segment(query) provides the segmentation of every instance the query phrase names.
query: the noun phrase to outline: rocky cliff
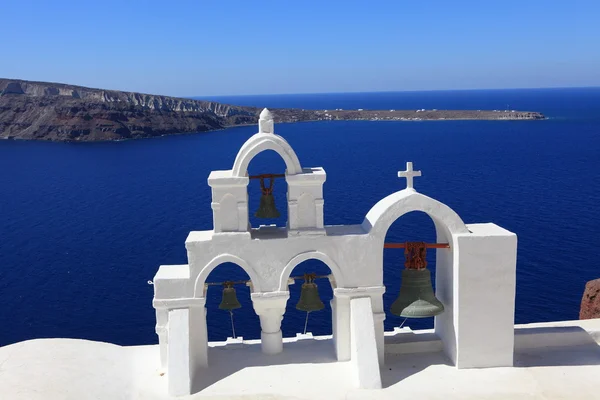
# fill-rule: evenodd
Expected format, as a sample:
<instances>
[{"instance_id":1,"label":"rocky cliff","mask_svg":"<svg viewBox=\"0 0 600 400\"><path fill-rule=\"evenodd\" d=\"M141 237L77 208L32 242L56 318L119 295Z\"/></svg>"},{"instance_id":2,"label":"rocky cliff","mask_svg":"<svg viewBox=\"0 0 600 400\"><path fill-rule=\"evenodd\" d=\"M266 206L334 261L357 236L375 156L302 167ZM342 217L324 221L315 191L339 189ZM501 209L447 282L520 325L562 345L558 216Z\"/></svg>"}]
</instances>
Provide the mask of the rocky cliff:
<instances>
[{"instance_id":1,"label":"rocky cliff","mask_svg":"<svg viewBox=\"0 0 600 400\"><path fill-rule=\"evenodd\" d=\"M582 299L580 310L580 319L587 319L600 318L600 278L587 282L584 293Z\"/></svg>"},{"instance_id":2,"label":"rocky cliff","mask_svg":"<svg viewBox=\"0 0 600 400\"><path fill-rule=\"evenodd\" d=\"M111 90L96 89L65 84L38 82L0 78L0 138L66 141L91 141L131 139L180 133L209 131L232 126L257 123L260 108L233 106L215 102ZM435 119L544 119L543 115L533 112L508 111L412 110L330 110L274 109L275 122L289 122L331 120L412 120Z\"/></svg>"},{"instance_id":3,"label":"rocky cliff","mask_svg":"<svg viewBox=\"0 0 600 400\"><path fill-rule=\"evenodd\" d=\"M247 107L236 107L214 102L109 90L94 89L71 85L0 79L0 136L25 139L66 140L114 140L154 136L186 132L200 132L209 130L220 129L226 126L256 122L258 109Z\"/></svg>"}]
</instances>

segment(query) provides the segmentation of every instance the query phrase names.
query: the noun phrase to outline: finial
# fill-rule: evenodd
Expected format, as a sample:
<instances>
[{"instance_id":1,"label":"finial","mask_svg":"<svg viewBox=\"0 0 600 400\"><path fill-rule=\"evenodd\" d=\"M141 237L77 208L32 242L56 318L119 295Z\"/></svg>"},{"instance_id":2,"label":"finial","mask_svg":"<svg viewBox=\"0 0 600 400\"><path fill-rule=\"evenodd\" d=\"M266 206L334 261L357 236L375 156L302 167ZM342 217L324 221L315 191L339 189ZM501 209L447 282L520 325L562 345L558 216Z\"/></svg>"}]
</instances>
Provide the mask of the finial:
<instances>
[{"instance_id":1,"label":"finial","mask_svg":"<svg viewBox=\"0 0 600 400\"><path fill-rule=\"evenodd\" d=\"M269 133L273 134L274 132L274 123L273 116L270 111L266 108L264 108L260 114L259 119L259 133Z\"/></svg>"},{"instance_id":2,"label":"finial","mask_svg":"<svg viewBox=\"0 0 600 400\"><path fill-rule=\"evenodd\" d=\"M413 185L413 178L415 177L422 176L421 171L414 171L413 168L413 163L411 162L407 162L406 167L406 171L399 171L398 173L398 177L407 179L407 189L411 189L414 190Z\"/></svg>"}]
</instances>

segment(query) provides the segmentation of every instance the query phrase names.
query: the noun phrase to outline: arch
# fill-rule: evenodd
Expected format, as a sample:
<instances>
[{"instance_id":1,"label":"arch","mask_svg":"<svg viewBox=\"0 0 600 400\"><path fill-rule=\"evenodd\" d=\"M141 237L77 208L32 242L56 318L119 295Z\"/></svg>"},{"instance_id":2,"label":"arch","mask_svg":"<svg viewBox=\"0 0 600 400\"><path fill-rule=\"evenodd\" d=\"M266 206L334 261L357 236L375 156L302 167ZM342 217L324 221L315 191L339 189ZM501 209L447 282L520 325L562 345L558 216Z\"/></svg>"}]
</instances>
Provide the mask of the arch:
<instances>
[{"instance_id":1,"label":"arch","mask_svg":"<svg viewBox=\"0 0 600 400\"><path fill-rule=\"evenodd\" d=\"M249 163L259 153L266 150L273 150L281 156L286 165L288 175L295 175L303 172L298 158L291 146L280 136L268 133L259 133L251 137L241 148L237 155L233 166L232 173L233 177L245 177Z\"/></svg>"},{"instance_id":2,"label":"arch","mask_svg":"<svg viewBox=\"0 0 600 400\"><path fill-rule=\"evenodd\" d=\"M229 254L222 254L215 257L203 268L198 276L197 276L194 287L194 298L200 298L204 297L204 285L210 272L219 265L228 262L236 264L244 270L248 274L253 285L253 292L261 292L259 275L256 272L247 262L236 256Z\"/></svg>"},{"instance_id":3,"label":"arch","mask_svg":"<svg viewBox=\"0 0 600 400\"><path fill-rule=\"evenodd\" d=\"M345 285L344 277L342 271L335 261L332 260L327 254L317 251L307 251L293 257L286 265L280 276L279 291L288 291L287 282L294 268L299 264L310 259L316 259L326 264L332 272L338 287L344 287Z\"/></svg>"},{"instance_id":4,"label":"arch","mask_svg":"<svg viewBox=\"0 0 600 400\"><path fill-rule=\"evenodd\" d=\"M392 223L386 233L384 243L390 242L401 243L409 241L421 241L429 243L451 243L453 238L448 238L444 227L437 227L430 215L421 211L412 211L402 215ZM397 299L404 281L403 272L405 268L405 257L404 250L388 250L383 248L381 261L382 269L381 273L385 290L382 295L383 305L383 310L386 316L383 322L384 330L389 331L394 330L404 318L392 313L390 308ZM452 254L452 249L432 249L426 251L427 267L431 274L431 283L435 294L438 258L442 252ZM434 318L410 319L408 325L412 329L432 329L434 324ZM440 266L444 273L453 273L452 263L446 264L440 261ZM383 243L378 242L379 246L383 247Z\"/></svg>"},{"instance_id":5,"label":"arch","mask_svg":"<svg viewBox=\"0 0 600 400\"><path fill-rule=\"evenodd\" d=\"M381 200L370 209L361 225L370 235L379 240L384 241L387 232L389 228L398 218L407 213L414 211L421 211L427 214L434 222L436 230L441 227L447 233L448 240L453 234L470 233L461 218L451 208L440 202L413 190L406 189L392 194Z\"/></svg>"}]
</instances>

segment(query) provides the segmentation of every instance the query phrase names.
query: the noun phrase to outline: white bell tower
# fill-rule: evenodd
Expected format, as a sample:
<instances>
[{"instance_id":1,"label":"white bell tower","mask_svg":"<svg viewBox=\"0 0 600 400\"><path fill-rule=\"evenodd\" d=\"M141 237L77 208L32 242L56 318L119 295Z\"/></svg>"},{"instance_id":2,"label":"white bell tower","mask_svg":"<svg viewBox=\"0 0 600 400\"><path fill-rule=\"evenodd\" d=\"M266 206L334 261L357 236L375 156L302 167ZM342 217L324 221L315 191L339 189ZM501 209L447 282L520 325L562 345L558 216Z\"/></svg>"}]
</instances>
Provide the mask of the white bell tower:
<instances>
[{"instance_id":1,"label":"white bell tower","mask_svg":"<svg viewBox=\"0 0 600 400\"><path fill-rule=\"evenodd\" d=\"M296 154L285 139L274 133L274 122L272 114L265 108L260 114L259 125L259 132L251 137L242 147L236 157L232 170L220 171L212 171L208 179L208 183L212 190L212 201L214 233L248 233L250 229L248 215L248 194L247 187L249 183L247 168L253 157L265 150L272 150L278 153L286 164L285 180L288 186L287 198L288 208L288 220L287 227L291 234L316 234L324 232L323 211L324 204L323 195L323 184L326 179L326 172L321 167L309 168L302 168Z\"/></svg>"}]
</instances>

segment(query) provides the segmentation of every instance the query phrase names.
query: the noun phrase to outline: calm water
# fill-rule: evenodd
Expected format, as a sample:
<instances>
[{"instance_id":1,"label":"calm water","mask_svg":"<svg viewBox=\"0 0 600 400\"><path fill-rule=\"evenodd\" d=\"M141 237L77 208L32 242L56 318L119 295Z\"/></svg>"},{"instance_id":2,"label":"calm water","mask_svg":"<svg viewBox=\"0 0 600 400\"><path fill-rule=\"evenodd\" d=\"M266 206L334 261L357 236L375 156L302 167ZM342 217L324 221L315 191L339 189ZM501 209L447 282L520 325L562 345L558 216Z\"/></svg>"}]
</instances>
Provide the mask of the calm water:
<instances>
[{"instance_id":1,"label":"calm water","mask_svg":"<svg viewBox=\"0 0 600 400\"><path fill-rule=\"evenodd\" d=\"M360 223L371 206L383 197L406 186L395 174L411 160L424 176L415 180L416 189L451 206L467 223L494 222L518 234L517 323L577 318L584 282L600 276L598 259L600 230L600 89L527 90L259 96L217 98L228 103L273 107L395 109L511 109L541 111L550 118L542 121L326 122L277 125L275 130L291 143L304 166L323 166L328 174L324 188L326 224ZM115 143L76 144L0 141L0 305L0 345L37 337L75 337L125 344L155 343L152 288L149 284L160 264L186 264L184 241L190 230L212 229L210 190L205 180L212 169L229 169L240 146L257 130L254 126L209 133ZM399 219L388 232L389 241L435 240L433 223L424 214L412 213ZM228 314L216 308L220 299L219 288L210 288L208 306L209 339L224 339L230 332ZM235 312L237 333L247 338L259 337L259 321L252 309L246 287L237 291L244 308ZM397 296L403 252L385 250L386 306ZM289 337L302 329L305 316L294 309L300 285L294 285L283 325L284 334ZM285 164L269 152L260 154L250 165L250 173L282 172ZM311 315L308 329L318 334L331 333L329 308ZM237 279L246 276L240 268L224 264L211 273L209 280ZM325 265L309 261L297 266L294 275L307 271L328 272ZM283 217L276 224L285 225L284 184L278 181L275 194ZM324 281L318 286L326 306L333 293ZM252 182L250 189L252 211L258 204L259 190ZM432 327L432 319L406 322L414 328ZM402 319L388 315L386 329L402 324ZM260 222L251 217L254 227Z\"/></svg>"}]
</instances>

